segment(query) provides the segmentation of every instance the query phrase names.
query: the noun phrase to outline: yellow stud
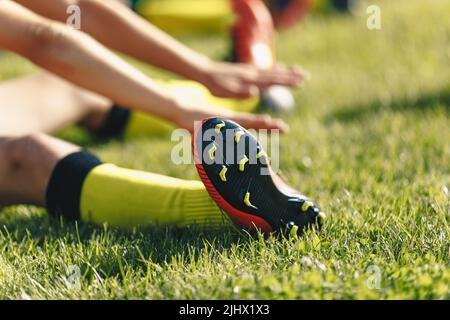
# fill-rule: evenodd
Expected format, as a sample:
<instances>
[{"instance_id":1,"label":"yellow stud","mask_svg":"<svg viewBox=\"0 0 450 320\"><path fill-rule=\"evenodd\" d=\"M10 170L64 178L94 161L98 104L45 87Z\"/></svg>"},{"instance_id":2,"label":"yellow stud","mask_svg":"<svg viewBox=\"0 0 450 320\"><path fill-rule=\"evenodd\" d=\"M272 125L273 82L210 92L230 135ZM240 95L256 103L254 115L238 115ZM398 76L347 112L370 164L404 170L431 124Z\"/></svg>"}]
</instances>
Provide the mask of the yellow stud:
<instances>
[{"instance_id":1,"label":"yellow stud","mask_svg":"<svg viewBox=\"0 0 450 320\"><path fill-rule=\"evenodd\" d=\"M262 157L267 157L267 155L264 150L260 150L262 151L259 151L257 155L257 159L261 158Z\"/></svg>"},{"instance_id":2,"label":"yellow stud","mask_svg":"<svg viewBox=\"0 0 450 320\"><path fill-rule=\"evenodd\" d=\"M225 123L222 121L216 125L215 127L215 131L218 135L220 133L222 128L225 127Z\"/></svg>"},{"instance_id":3,"label":"yellow stud","mask_svg":"<svg viewBox=\"0 0 450 320\"><path fill-rule=\"evenodd\" d=\"M309 208L313 206L313 203L309 201L305 201L302 206L301 209L304 212L306 212Z\"/></svg>"},{"instance_id":4,"label":"yellow stud","mask_svg":"<svg viewBox=\"0 0 450 320\"><path fill-rule=\"evenodd\" d=\"M235 142L238 143L239 143L240 140L243 135L245 135L245 132L243 131L239 131L235 132Z\"/></svg>"},{"instance_id":5,"label":"yellow stud","mask_svg":"<svg viewBox=\"0 0 450 320\"><path fill-rule=\"evenodd\" d=\"M209 154L210 159L213 160L214 160L215 156L215 151L216 153L217 148L215 144L213 144L211 148L210 148L208 152Z\"/></svg>"},{"instance_id":6,"label":"yellow stud","mask_svg":"<svg viewBox=\"0 0 450 320\"><path fill-rule=\"evenodd\" d=\"M239 169L242 173L243 172L245 168L245 164L250 160L247 158L248 157L244 155L244 159L243 157L239 162Z\"/></svg>"},{"instance_id":7,"label":"yellow stud","mask_svg":"<svg viewBox=\"0 0 450 320\"><path fill-rule=\"evenodd\" d=\"M222 168L219 174L220 178L223 182L226 182L227 181L226 177L226 173L228 169L227 168L225 165L222 165Z\"/></svg>"},{"instance_id":8,"label":"yellow stud","mask_svg":"<svg viewBox=\"0 0 450 320\"><path fill-rule=\"evenodd\" d=\"M289 233L291 237L295 238L296 240L298 237L298 229L299 229L297 225L293 225Z\"/></svg>"},{"instance_id":9,"label":"yellow stud","mask_svg":"<svg viewBox=\"0 0 450 320\"><path fill-rule=\"evenodd\" d=\"M318 217L318 221L319 219L320 224L324 224L324 223L326 219L326 214L323 212L319 212Z\"/></svg>"},{"instance_id":10,"label":"yellow stud","mask_svg":"<svg viewBox=\"0 0 450 320\"><path fill-rule=\"evenodd\" d=\"M244 197L244 201L245 205L247 205L249 207L255 207L251 204L250 199L250 193L248 192L247 191Z\"/></svg>"}]
</instances>

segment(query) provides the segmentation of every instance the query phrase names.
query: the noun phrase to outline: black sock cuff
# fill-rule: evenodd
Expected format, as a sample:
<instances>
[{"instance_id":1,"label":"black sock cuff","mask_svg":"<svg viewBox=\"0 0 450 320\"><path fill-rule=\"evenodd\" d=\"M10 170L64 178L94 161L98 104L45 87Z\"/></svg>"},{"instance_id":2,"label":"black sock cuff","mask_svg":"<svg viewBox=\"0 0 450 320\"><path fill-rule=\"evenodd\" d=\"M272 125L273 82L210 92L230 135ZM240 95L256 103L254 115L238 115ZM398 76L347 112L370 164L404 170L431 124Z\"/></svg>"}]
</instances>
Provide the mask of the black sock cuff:
<instances>
[{"instance_id":1,"label":"black sock cuff","mask_svg":"<svg viewBox=\"0 0 450 320\"><path fill-rule=\"evenodd\" d=\"M102 126L95 132L100 136L105 138L118 137L122 136L124 133L130 117L131 112L127 109L116 104L113 105Z\"/></svg>"},{"instance_id":2,"label":"black sock cuff","mask_svg":"<svg viewBox=\"0 0 450 320\"><path fill-rule=\"evenodd\" d=\"M80 219L80 204L81 194L84 182L90 171L102 163L95 155L85 151L80 151L67 156L58 162L52 173L47 187L46 198L47 209L50 215L54 217L61 216L70 221L74 221Z\"/></svg>"}]
</instances>

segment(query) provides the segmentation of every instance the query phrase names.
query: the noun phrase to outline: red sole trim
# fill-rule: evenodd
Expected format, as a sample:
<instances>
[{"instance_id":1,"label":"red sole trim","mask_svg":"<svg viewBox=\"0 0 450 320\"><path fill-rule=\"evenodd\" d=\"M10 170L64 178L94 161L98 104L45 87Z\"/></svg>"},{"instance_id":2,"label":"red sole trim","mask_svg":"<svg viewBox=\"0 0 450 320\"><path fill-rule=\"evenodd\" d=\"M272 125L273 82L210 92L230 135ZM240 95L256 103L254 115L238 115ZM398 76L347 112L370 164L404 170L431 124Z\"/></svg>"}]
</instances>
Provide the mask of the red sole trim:
<instances>
[{"instance_id":1,"label":"red sole trim","mask_svg":"<svg viewBox=\"0 0 450 320\"><path fill-rule=\"evenodd\" d=\"M228 214L235 224L246 229L258 229L265 233L269 233L273 231L272 226L266 221L260 217L243 212L235 208L230 204L218 193L213 184L207 175L203 167L201 159L198 154L196 142L198 134L201 130L205 122L215 117L203 119L201 125L194 129L194 133L192 139L192 145L195 165L201 180L205 186L207 191L216 204Z\"/></svg>"}]
</instances>

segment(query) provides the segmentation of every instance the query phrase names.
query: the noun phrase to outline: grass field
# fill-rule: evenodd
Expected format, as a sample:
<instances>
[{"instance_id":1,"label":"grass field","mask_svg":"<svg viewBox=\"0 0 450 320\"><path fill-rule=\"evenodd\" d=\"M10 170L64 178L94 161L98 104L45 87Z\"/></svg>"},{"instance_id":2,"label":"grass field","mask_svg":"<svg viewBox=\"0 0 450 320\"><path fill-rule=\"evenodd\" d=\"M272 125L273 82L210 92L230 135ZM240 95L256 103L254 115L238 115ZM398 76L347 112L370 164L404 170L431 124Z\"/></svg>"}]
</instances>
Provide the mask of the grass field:
<instances>
[{"instance_id":1,"label":"grass field","mask_svg":"<svg viewBox=\"0 0 450 320\"><path fill-rule=\"evenodd\" d=\"M44 209L21 206L6 208L0 213L0 298L105 299L230 299L234 298L267 299L404 299L450 299L450 293L450 190L450 2L446 0L379 1L382 11L382 30L372 32L366 28L366 16L313 16L303 25L278 37L278 58L287 63L299 63L312 72L312 80L296 94L298 105L294 114L284 117L293 129L281 139L281 168L288 181L315 199L330 216L320 235L310 234L297 241L255 238L231 228L213 232L191 229L180 230L156 228L127 233L105 227L65 225L49 221ZM171 142L163 138L149 138L99 144L80 129L71 128L60 135L90 148L106 160L125 166L186 178L197 178L193 166L176 166L170 162ZM0 80L35 71L34 67L16 56L0 53ZM218 59L226 54L226 42L217 38L191 37L185 40L192 46ZM78 266L82 280L76 285L77 270ZM146 67L149 74L161 74Z\"/></svg>"}]
</instances>

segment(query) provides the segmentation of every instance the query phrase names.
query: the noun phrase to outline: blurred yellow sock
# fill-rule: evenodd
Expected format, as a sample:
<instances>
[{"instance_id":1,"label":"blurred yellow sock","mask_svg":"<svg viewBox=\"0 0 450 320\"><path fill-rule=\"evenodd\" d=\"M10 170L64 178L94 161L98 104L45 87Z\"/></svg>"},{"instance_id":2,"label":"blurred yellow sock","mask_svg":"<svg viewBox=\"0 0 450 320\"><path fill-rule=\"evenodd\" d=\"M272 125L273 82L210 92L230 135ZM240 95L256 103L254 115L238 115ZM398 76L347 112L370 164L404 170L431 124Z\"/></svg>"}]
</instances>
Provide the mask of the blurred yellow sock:
<instances>
[{"instance_id":1,"label":"blurred yellow sock","mask_svg":"<svg viewBox=\"0 0 450 320\"><path fill-rule=\"evenodd\" d=\"M255 111L259 103L259 97L244 99L231 99L219 98L212 95L206 87L199 83L193 81L181 80L167 80L169 81L158 80L158 82L172 92L172 95L189 102L193 105L203 106L218 107L236 111L247 112ZM125 137L130 137L168 134L175 128L173 124L163 119L151 115L138 112L131 112L128 124L125 130Z\"/></svg>"},{"instance_id":2,"label":"blurred yellow sock","mask_svg":"<svg viewBox=\"0 0 450 320\"><path fill-rule=\"evenodd\" d=\"M138 0L136 7L136 11L145 18L155 25L169 33L177 35L188 33L224 33L234 21L234 15L229 0Z\"/></svg>"}]
</instances>

